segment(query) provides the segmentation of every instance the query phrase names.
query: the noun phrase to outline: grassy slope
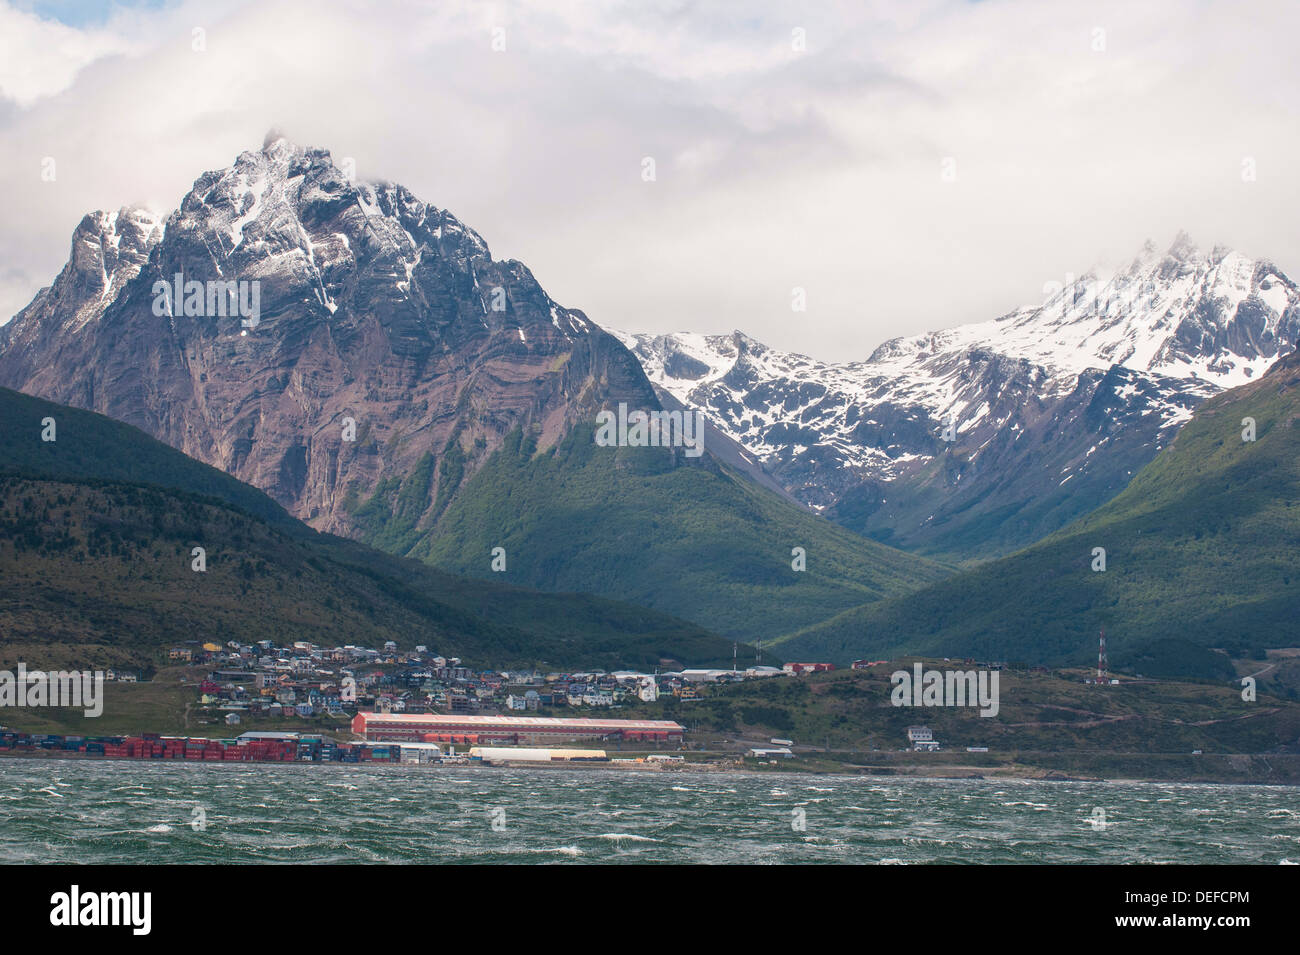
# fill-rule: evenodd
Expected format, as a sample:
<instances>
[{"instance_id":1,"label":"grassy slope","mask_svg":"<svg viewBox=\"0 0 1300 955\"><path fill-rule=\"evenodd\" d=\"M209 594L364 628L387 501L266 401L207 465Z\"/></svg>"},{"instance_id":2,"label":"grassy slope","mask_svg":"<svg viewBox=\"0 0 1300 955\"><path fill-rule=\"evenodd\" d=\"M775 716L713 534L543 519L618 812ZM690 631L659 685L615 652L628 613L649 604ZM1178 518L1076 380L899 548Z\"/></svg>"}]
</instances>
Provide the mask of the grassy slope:
<instances>
[{"instance_id":1,"label":"grassy slope","mask_svg":"<svg viewBox=\"0 0 1300 955\"><path fill-rule=\"evenodd\" d=\"M1267 647L1295 646L1294 622L1300 601L1300 360L1293 354L1257 382L1228 392L1202 405L1173 442L1111 502L1033 547L895 600L855 609L824 623L792 633L780 648L787 655L843 659L895 650L1053 662L1095 660L1097 630L1107 628L1111 663L1151 674L1223 677L1231 671L1226 658L1205 648L1227 648L1238 656ZM1106 548L1107 570L1098 574L1090 569L1093 547ZM1240 440L1244 417L1257 419L1257 441Z\"/></svg>"},{"instance_id":2,"label":"grassy slope","mask_svg":"<svg viewBox=\"0 0 1300 955\"><path fill-rule=\"evenodd\" d=\"M0 659L37 665L149 665L162 645L186 639L304 639L320 643L376 643L390 638L407 647L420 643L477 662L496 665L533 663L560 666L656 665L664 657L698 665L731 659L731 642L662 613L584 595L542 594L491 581L465 580L308 529L259 492L110 419L0 389L0 438L6 449L0 476ZM207 548L208 571L200 575L190 569L190 549L201 544ZM42 442L40 421L48 416L57 420L57 441Z\"/></svg>"},{"instance_id":3,"label":"grassy slope","mask_svg":"<svg viewBox=\"0 0 1300 955\"><path fill-rule=\"evenodd\" d=\"M929 725L945 749L964 751L965 746L989 746L992 751L1067 752L1093 751L1190 754L1193 749L1219 753L1261 753L1293 750L1300 731L1300 703L1262 696L1250 703L1242 701L1239 686L1229 683L1218 686L1183 683L1129 683L1119 686L1084 685L1084 670L1060 674L1000 673L1000 709L995 717L981 717L974 707L896 707L890 704L890 672L911 668L913 660L904 658L866 671L844 670L795 678L778 677L711 689L705 699L689 703L674 699L632 706L629 715L670 717L701 731L758 741L781 736L802 745L863 752L874 747L886 752L906 747L906 727L916 724ZM928 660L927 668L947 668L953 665Z\"/></svg>"},{"instance_id":4,"label":"grassy slope","mask_svg":"<svg viewBox=\"0 0 1300 955\"><path fill-rule=\"evenodd\" d=\"M224 723L223 714L198 709L198 682L205 671L197 667L166 666L155 673L152 680L135 683L106 682L103 691L103 712L97 717L87 717L80 708L6 708L0 721L7 727L21 732L92 736L129 735L154 731L166 735L226 738L248 731L289 731L349 735L349 718L323 715L310 718L292 717L276 719L261 717L231 727Z\"/></svg>"},{"instance_id":5,"label":"grassy slope","mask_svg":"<svg viewBox=\"0 0 1300 955\"><path fill-rule=\"evenodd\" d=\"M385 518L401 500L405 485L389 488L384 497L366 502L355 513L368 529L367 542L385 545L400 540L404 552L456 573L496 577L544 590L584 590L645 605L697 622L721 634L752 643L825 618L848 607L908 591L945 573L934 563L868 541L796 507L708 460L675 466L668 449L598 448L588 430L578 427L557 446L538 455L518 431L459 492L433 530L409 527ZM497 575L490 570L491 549L500 546L506 549L507 571ZM791 552L797 546L806 549L807 570L793 571Z\"/></svg>"}]
</instances>

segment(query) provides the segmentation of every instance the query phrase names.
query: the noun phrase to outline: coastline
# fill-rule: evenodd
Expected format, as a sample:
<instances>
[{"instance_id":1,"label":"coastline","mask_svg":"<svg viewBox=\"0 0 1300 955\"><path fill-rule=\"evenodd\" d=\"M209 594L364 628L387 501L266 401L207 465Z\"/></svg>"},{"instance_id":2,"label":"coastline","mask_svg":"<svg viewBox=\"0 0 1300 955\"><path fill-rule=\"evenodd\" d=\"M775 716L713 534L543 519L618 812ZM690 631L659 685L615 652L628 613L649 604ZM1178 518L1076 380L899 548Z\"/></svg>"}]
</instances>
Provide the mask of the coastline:
<instances>
[{"instance_id":1,"label":"coastline","mask_svg":"<svg viewBox=\"0 0 1300 955\"><path fill-rule=\"evenodd\" d=\"M367 765L402 767L414 772L435 772L449 770L502 770L529 769L595 772L624 771L640 773L662 773L670 776L731 774L866 779L882 781L1003 782L1048 782L1101 784L1165 784L1300 787L1300 779L1234 778L1212 775L1177 777L1153 775L1101 776L1073 775L1054 769L1018 763L1013 766L984 767L982 771L964 772L960 765L910 765L904 768L847 764L808 763L795 759L776 766L749 763L739 760L687 760L679 762L643 762L622 758L599 761L508 762L486 763L478 760L418 763L377 760L363 763L283 760L279 761L240 760L150 759L43 750L33 751L0 750L0 759L127 764L175 764L272 767L295 766L352 768ZM1146 754L1106 754L1142 759ZM1271 759L1291 754L1268 754Z\"/></svg>"}]
</instances>

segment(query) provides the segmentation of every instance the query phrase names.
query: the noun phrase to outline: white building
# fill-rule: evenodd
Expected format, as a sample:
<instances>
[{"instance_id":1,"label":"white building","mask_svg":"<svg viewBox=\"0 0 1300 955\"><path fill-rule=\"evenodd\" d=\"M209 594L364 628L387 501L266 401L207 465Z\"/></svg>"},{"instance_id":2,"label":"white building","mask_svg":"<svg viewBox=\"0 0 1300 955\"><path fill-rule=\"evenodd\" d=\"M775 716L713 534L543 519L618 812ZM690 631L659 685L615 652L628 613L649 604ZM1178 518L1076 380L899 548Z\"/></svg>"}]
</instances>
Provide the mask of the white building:
<instances>
[{"instance_id":1,"label":"white building","mask_svg":"<svg viewBox=\"0 0 1300 955\"><path fill-rule=\"evenodd\" d=\"M682 679L689 682L716 682L722 679L729 679L735 676L734 671L722 669L684 669L679 674Z\"/></svg>"},{"instance_id":2,"label":"white building","mask_svg":"<svg viewBox=\"0 0 1300 955\"><path fill-rule=\"evenodd\" d=\"M940 744L934 737L931 729L926 726L909 726L907 732L909 741L912 745L913 751L933 752L940 750Z\"/></svg>"},{"instance_id":3,"label":"white building","mask_svg":"<svg viewBox=\"0 0 1300 955\"><path fill-rule=\"evenodd\" d=\"M400 746L401 762L418 764L437 761L442 755L441 747L432 743L403 742Z\"/></svg>"}]
</instances>

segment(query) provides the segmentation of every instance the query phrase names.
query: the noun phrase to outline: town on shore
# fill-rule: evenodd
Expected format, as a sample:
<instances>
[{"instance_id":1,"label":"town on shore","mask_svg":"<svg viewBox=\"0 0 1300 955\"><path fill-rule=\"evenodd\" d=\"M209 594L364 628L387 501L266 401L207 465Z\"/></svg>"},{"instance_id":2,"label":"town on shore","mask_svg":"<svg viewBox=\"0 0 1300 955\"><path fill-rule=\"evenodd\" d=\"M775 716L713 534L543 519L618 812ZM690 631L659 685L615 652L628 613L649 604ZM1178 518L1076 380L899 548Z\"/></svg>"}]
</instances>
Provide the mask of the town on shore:
<instances>
[{"instance_id":1,"label":"town on shore","mask_svg":"<svg viewBox=\"0 0 1300 955\"><path fill-rule=\"evenodd\" d=\"M828 671L832 664L792 664L725 669L683 669L649 673L631 670L578 672L475 669L421 646L401 651L392 640L379 649L351 645L326 649L301 640L284 647L266 639L250 645L235 641L174 646L167 651L168 662L198 671L193 709L195 721L231 728L284 719L351 718L352 740L335 739L326 733L247 730L232 738L141 733L103 736L22 732L0 727L0 753L120 759L176 759L214 762L383 762L415 764L612 763L663 767L683 763L684 726L674 721L522 714L568 710L606 713L633 701L652 703L666 695L686 701L699 699L701 685ZM772 740L786 745L753 749L751 757L792 756L788 740ZM612 757L592 744L666 750ZM109 670L105 678L118 683L139 683L136 671Z\"/></svg>"},{"instance_id":2,"label":"town on shore","mask_svg":"<svg viewBox=\"0 0 1300 955\"><path fill-rule=\"evenodd\" d=\"M1277 697L1252 706L1232 687L1159 680L993 661L933 659L934 672L916 658L854 661L849 667L813 662L692 669L665 661L651 672L481 668L417 647L317 646L307 642L203 643L196 640L160 651L154 668L110 673L103 718L83 719L56 709L0 710L0 755L58 758L300 763L507 764L713 771L743 770L978 778L1134 779L1295 784L1300 781L1300 755L1288 744L1298 708ZM927 685L931 676L973 678L988 675L993 706L979 694L956 707L936 690L898 699L900 674ZM1283 743L1260 750L1256 725ZM1181 719L1168 720L1170 706L1179 708Z\"/></svg>"}]
</instances>

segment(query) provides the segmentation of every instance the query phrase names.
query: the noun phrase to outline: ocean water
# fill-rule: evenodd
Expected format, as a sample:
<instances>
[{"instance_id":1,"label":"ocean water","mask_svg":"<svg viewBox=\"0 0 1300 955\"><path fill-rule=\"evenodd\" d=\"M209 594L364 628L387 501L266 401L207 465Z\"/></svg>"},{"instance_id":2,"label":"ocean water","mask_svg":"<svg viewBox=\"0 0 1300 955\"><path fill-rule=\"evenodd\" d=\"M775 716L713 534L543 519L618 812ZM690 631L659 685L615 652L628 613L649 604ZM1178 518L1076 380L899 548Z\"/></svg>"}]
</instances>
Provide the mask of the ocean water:
<instances>
[{"instance_id":1,"label":"ocean water","mask_svg":"<svg viewBox=\"0 0 1300 955\"><path fill-rule=\"evenodd\" d=\"M777 774L367 765L244 765L0 759L0 862L177 863L657 863L1283 863L1300 861L1300 788L1184 784L896 779Z\"/></svg>"}]
</instances>

